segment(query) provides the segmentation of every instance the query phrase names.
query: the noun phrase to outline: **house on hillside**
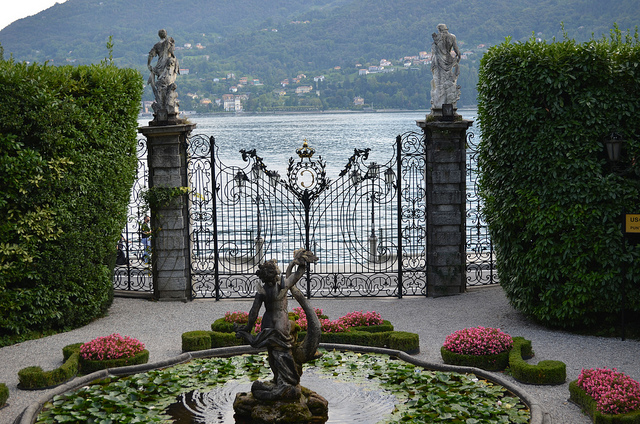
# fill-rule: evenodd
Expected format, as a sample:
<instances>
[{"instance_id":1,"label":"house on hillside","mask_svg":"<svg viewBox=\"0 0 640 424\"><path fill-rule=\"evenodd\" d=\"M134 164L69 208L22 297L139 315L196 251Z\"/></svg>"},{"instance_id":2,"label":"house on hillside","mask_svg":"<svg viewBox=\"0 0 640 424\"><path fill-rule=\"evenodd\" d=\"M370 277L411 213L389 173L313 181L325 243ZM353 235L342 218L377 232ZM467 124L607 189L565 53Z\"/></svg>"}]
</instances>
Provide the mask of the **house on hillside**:
<instances>
[{"instance_id":1,"label":"house on hillside","mask_svg":"<svg viewBox=\"0 0 640 424\"><path fill-rule=\"evenodd\" d=\"M314 89L313 88L312 86L300 86L295 89L296 94L305 94L310 92Z\"/></svg>"},{"instance_id":2,"label":"house on hillside","mask_svg":"<svg viewBox=\"0 0 640 424\"><path fill-rule=\"evenodd\" d=\"M222 97L224 110L228 112L238 112L242 111L241 96L236 96L232 94L224 94Z\"/></svg>"},{"instance_id":3,"label":"house on hillside","mask_svg":"<svg viewBox=\"0 0 640 424\"><path fill-rule=\"evenodd\" d=\"M356 106L360 106L364 105L364 98L360 97L355 97L353 101L353 104Z\"/></svg>"}]
</instances>

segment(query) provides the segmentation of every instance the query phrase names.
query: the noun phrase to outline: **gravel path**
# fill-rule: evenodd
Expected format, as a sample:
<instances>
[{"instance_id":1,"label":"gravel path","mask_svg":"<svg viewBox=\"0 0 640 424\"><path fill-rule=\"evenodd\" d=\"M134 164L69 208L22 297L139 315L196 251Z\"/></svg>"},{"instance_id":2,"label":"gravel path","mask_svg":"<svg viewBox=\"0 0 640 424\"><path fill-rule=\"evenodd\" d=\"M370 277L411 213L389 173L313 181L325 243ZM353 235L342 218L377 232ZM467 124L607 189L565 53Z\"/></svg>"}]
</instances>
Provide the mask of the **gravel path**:
<instances>
[{"instance_id":1,"label":"gravel path","mask_svg":"<svg viewBox=\"0 0 640 424\"><path fill-rule=\"evenodd\" d=\"M438 298L408 297L401 299L376 298L312 299L312 306L323 309L330 318L334 319L353 311L376 311L394 324L396 330L419 333L421 353L415 357L433 363L441 364L440 349L446 336L459 329L478 326L499 328L513 336L522 336L532 341L535 356L530 362L534 363L547 359L561 360L567 364L567 383L557 386L537 386L518 383L509 376L505 377L542 404L551 417L554 424L587 424L592 421L569 401L568 382L577 378L581 368L614 368L640 381L640 341L574 335L560 331L550 331L525 318L511 307L500 287L472 289L462 295ZM142 299L116 298L107 316L76 330L18 344L0 349L0 382L4 382L10 389L8 406L0 410L0 424L11 424L27 406L47 395L47 391L22 391L17 388L17 372L24 367L38 365L47 370L59 367L62 362L62 348L69 344L88 341L97 337L117 333L137 338L142 341L150 352L150 363L175 357L181 354L181 334L187 331L209 329L212 322L228 311L248 311L253 300L198 300L187 303L154 302Z\"/></svg>"}]
</instances>

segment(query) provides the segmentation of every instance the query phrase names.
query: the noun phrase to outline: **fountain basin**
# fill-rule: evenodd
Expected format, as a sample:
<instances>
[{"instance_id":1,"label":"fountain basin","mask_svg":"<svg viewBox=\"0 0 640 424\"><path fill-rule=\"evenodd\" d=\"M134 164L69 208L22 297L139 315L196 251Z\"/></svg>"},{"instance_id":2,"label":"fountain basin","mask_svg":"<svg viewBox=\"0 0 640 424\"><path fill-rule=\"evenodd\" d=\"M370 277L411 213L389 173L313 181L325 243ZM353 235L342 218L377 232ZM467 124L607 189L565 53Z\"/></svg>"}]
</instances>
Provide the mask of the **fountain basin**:
<instances>
[{"instance_id":1,"label":"fountain basin","mask_svg":"<svg viewBox=\"0 0 640 424\"><path fill-rule=\"evenodd\" d=\"M195 358L226 357L258 352L256 349L241 346L230 348L213 349L206 351L201 351L184 354L171 360L148 364L101 371L72 381L58 388L48 395L49 399L44 399L26 409L16 423L33 424L43 404L49 401L55 396L69 391L78 389L98 379L139 373L166 367L185 362ZM322 344L321 347L328 350L342 350L351 352L384 354L424 369L430 372L430 370L459 373L470 373L481 379L503 387L517 397L529 408L530 414L529 422L533 424L541 424L545 422L545 416L543 408L523 391L500 376L481 370L473 368L428 363L412 357L402 352L392 350L357 346Z\"/></svg>"}]
</instances>

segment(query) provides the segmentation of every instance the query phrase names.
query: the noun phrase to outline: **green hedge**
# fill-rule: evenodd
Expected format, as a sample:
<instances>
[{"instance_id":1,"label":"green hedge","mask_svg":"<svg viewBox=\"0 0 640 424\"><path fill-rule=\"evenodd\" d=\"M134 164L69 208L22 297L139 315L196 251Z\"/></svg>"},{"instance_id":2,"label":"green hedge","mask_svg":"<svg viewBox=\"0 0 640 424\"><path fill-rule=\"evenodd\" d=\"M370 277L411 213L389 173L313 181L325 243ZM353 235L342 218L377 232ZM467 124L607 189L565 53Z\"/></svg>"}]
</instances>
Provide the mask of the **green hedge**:
<instances>
[{"instance_id":1,"label":"green hedge","mask_svg":"<svg viewBox=\"0 0 640 424\"><path fill-rule=\"evenodd\" d=\"M0 247L0 344L9 337L33 331L58 330L80 326L103 314L112 302L112 272L115 262L117 241L126 222L126 209L135 175L137 118L140 106L142 79L137 71L106 65L61 67L0 61L0 187Z\"/></svg>"},{"instance_id":2,"label":"green hedge","mask_svg":"<svg viewBox=\"0 0 640 424\"><path fill-rule=\"evenodd\" d=\"M78 372L79 356L79 348L71 352L70 356L65 357L65 361L61 367L48 371L43 371L41 367L37 366L33 366L21 369L18 373L20 388L25 389L44 389L59 385L76 376Z\"/></svg>"},{"instance_id":3,"label":"green hedge","mask_svg":"<svg viewBox=\"0 0 640 424\"><path fill-rule=\"evenodd\" d=\"M482 369L490 371L502 371L509 365L509 350L503 352L498 354L486 355L471 355L454 353L443 346L441 348L441 356L444 362L443 363L460 366L468 366Z\"/></svg>"},{"instance_id":4,"label":"green hedge","mask_svg":"<svg viewBox=\"0 0 640 424\"><path fill-rule=\"evenodd\" d=\"M1 408L6 405L6 403L9 397L9 390L5 383L0 383L0 408Z\"/></svg>"},{"instance_id":5,"label":"green hedge","mask_svg":"<svg viewBox=\"0 0 640 424\"><path fill-rule=\"evenodd\" d=\"M81 357L79 359L79 366L82 374L89 374L93 372L109 368L113 368L120 367L143 364L148 362L149 356L149 351L145 349L132 357L102 360L86 360Z\"/></svg>"},{"instance_id":6,"label":"green hedge","mask_svg":"<svg viewBox=\"0 0 640 424\"><path fill-rule=\"evenodd\" d=\"M587 394L583 389L579 387L576 380L569 382L570 400L578 404L587 415L589 415L595 424L640 424L640 410L625 414L604 414L598 411L596 401Z\"/></svg>"},{"instance_id":7,"label":"green hedge","mask_svg":"<svg viewBox=\"0 0 640 424\"><path fill-rule=\"evenodd\" d=\"M623 246L620 219L621 211L640 213L640 68L640 42L638 36L624 35L614 29L610 38L578 44L571 40L549 43L532 40L525 43L506 42L490 49L482 58L478 86L479 99L478 112L482 139L479 146L480 190L484 203L483 212L489 225L501 283L512 305L546 325L567 328L589 327L602 322L615 323L618 319L622 296L621 281L626 278L626 310L640 314L640 247ZM614 168L608 161L603 141L615 132L626 140L619 165Z\"/></svg>"},{"instance_id":8,"label":"green hedge","mask_svg":"<svg viewBox=\"0 0 640 424\"><path fill-rule=\"evenodd\" d=\"M333 333L321 333L321 343L350 344L363 346L382 347L403 351L411 354L419 352L419 335L414 333L393 331L393 325L385 319L380 326L372 326L352 327L349 332ZM233 329L233 323L226 322L223 318L219 318L211 325L212 331L191 331L182 334L182 352L204 350L210 348L245 345L244 340L237 338ZM302 340L306 335L306 331L299 331L297 340Z\"/></svg>"},{"instance_id":9,"label":"green hedge","mask_svg":"<svg viewBox=\"0 0 640 424\"><path fill-rule=\"evenodd\" d=\"M536 365L527 364L524 359L532 356L531 341L525 339L521 337L513 337L513 346L509 356L509 364L511 375L518 381L530 384L543 385L554 385L563 384L566 379L566 364L560 361L552 360L547 360L541 361Z\"/></svg>"}]
</instances>

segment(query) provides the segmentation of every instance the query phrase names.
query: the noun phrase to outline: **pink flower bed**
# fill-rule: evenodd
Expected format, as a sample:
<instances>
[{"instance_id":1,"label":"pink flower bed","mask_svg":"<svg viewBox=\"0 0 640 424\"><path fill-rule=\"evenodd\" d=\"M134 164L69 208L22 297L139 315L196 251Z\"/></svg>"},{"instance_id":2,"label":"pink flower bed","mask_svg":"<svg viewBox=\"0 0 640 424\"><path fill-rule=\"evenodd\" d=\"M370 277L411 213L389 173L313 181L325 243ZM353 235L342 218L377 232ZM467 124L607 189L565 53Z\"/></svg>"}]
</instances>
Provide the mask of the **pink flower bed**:
<instances>
[{"instance_id":1,"label":"pink flower bed","mask_svg":"<svg viewBox=\"0 0 640 424\"><path fill-rule=\"evenodd\" d=\"M225 322L236 323L240 323L240 324L249 322L248 321L248 312L245 312L238 311L234 312L226 312L224 318Z\"/></svg>"},{"instance_id":2,"label":"pink flower bed","mask_svg":"<svg viewBox=\"0 0 640 424\"><path fill-rule=\"evenodd\" d=\"M616 369L583 369L579 375L577 384L581 388L596 402L596 407L599 412L607 414L622 414L634 411L640 410L640 383L622 373L617 372Z\"/></svg>"},{"instance_id":3,"label":"pink flower bed","mask_svg":"<svg viewBox=\"0 0 640 424\"><path fill-rule=\"evenodd\" d=\"M446 337L445 342L443 346L448 350L454 353L468 355L492 355L501 353L510 349L513 345L513 338L499 329L480 327L470 328L457 331Z\"/></svg>"},{"instance_id":4,"label":"pink flower bed","mask_svg":"<svg viewBox=\"0 0 640 424\"><path fill-rule=\"evenodd\" d=\"M315 309L315 313L319 317L322 332L330 333L345 332L349 331L349 327L363 326L380 325L383 321L379 313L375 312L353 312L348 314L333 321L325 318L320 318L323 314L322 309ZM305 312L300 308L294 308L294 312L299 318L295 321L303 330L307 330L307 320Z\"/></svg>"},{"instance_id":5,"label":"pink flower bed","mask_svg":"<svg viewBox=\"0 0 640 424\"><path fill-rule=\"evenodd\" d=\"M362 326L370 326L383 324L383 320L380 314L376 312L353 312L335 320L330 320L326 318L322 318L323 314L323 309L314 308L314 312L318 316L321 326L322 332L330 333L343 332L349 331L349 327ZM224 319L228 322L244 323L248 322L248 313L244 312L227 312ZM306 314L301 307L297 307L292 310L298 317L295 322L306 332L308 324ZM261 332L261 327L260 317L258 318L255 328L255 332Z\"/></svg>"},{"instance_id":6,"label":"pink flower bed","mask_svg":"<svg viewBox=\"0 0 640 424\"><path fill-rule=\"evenodd\" d=\"M83 344L80 348L80 354L83 359L88 360L106 360L132 357L141 352L145 349L145 345L138 340L127 336L123 337L118 334L113 334L103 337L99 337L89 342Z\"/></svg>"},{"instance_id":7,"label":"pink flower bed","mask_svg":"<svg viewBox=\"0 0 640 424\"><path fill-rule=\"evenodd\" d=\"M349 327L381 325L383 323L383 319L379 313L372 311L363 312L361 311L352 312L338 319L344 324Z\"/></svg>"}]
</instances>

